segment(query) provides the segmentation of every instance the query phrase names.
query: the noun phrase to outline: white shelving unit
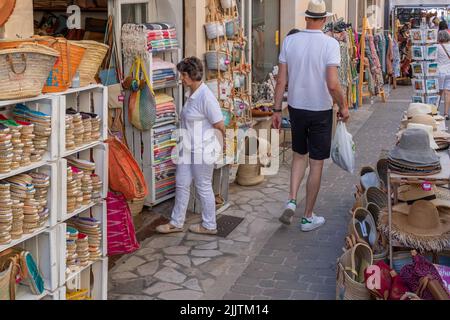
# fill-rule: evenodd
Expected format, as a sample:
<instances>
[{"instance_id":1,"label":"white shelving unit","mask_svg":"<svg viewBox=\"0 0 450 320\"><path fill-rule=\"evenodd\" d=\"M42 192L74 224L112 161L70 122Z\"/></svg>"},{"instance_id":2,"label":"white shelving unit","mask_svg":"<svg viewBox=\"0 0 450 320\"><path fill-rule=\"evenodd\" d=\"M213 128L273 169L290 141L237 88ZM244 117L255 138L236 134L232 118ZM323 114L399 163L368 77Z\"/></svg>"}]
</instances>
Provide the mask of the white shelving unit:
<instances>
[{"instance_id":1,"label":"white shelving unit","mask_svg":"<svg viewBox=\"0 0 450 320\"><path fill-rule=\"evenodd\" d=\"M124 118L126 129L126 136L128 144L133 155L140 167L143 173L149 188L149 194L145 201L145 205L149 206L153 206L172 198L175 196L175 189L172 193L158 197L156 195L155 160L154 147L154 131L159 128L169 125L174 125L178 127L179 115L181 110L182 100L182 89L181 84L177 81L172 81L163 85L157 85L153 87L155 93L162 92L173 97L177 115L175 120L167 121L155 124L151 130L145 131L138 130L132 126L128 118L128 112L124 112ZM173 48L148 52L145 48L135 54L140 55L143 59L147 73L152 81L152 70L153 58L157 57L170 62L176 65L180 60L182 56L182 52L180 48ZM131 58L125 57L124 62L124 70L129 70L133 62ZM123 48L127 53L130 51L126 48Z\"/></svg>"},{"instance_id":2,"label":"white shelving unit","mask_svg":"<svg viewBox=\"0 0 450 320\"><path fill-rule=\"evenodd\" d=\"M103 142L107 137L108 88L101 85L91 85L85 87L72 89L59 93L41 95L33 98L16 100L0 101L0 112L12 118L11 111L16 104L23 104L34 110L43 112L51 115L52 134L49 138L49 146L41 161L5 174L0 174L0 180L31 171L44 172L50 176L50 185L48 195L49 218L47 224L33 233L24 235L19 239L5 245L0 245L0 252L12 247L18 247L31 252L41 272L44 281L45 291L40 295L34 295L27 285L18 285L16 300L65 300L66 286L69 280L77 281L79 288L87 289L93 299L107 299L107 244L106 199L108 187L108 145ZM76 215L94 217L100 221L102 230L101 259L92 263L67 279L65 272L66 264L66 221ZM67 215L67 200L66 196L67 186L67 156L75 156L81 159L95 161L96 165L95 173L98 174L103 183L102 198L101 203L91 203ZM94 141L73 150L65 150L65 111L68 107L79 111L97 113L101 119L101 136L98 141ZM91 272L94 278L94 285L91 286Z\"/></svg>"}]
</instances>

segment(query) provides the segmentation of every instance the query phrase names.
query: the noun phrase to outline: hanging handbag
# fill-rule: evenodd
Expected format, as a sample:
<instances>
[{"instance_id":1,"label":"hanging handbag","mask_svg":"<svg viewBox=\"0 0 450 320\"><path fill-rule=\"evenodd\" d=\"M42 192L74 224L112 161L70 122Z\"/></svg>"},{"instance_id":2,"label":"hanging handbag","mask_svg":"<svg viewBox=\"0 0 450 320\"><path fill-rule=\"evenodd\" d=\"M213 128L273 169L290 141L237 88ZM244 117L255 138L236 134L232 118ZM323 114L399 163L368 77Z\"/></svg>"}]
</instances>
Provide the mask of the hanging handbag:
<instances>
[{"instance_id":1,"label":"hanging handbag","mask_svg":"<svg viewBox=\"0 0 450 320\"><path fill-rule=\"evenodd\" d=\"M134 78L131 82L130 89L126 97L126 103L128 106L128 115L130 123L139 130L144 131L150 130L156 122L156 105L155 94L146 72L145 67L140 57L137 57L131 68L131 74L135 68ZM140 78L142 74L143 79Z\"/></svg>"}]
</instances>

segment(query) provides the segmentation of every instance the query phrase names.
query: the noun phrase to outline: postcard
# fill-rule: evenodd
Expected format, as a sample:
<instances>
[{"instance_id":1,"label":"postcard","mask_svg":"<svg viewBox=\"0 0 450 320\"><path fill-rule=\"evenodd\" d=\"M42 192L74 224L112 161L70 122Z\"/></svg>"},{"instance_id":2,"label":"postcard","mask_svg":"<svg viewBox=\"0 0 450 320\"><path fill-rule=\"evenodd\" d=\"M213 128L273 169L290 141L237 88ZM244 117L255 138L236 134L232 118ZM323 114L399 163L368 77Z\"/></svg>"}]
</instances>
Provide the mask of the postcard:
<instances>
[{"instance_id":1,"label":"postcard","mask_svg":"<svg viewBox=\"0 0 450 320\"><path fill-rule=\"evenodd\" d=\"M426 57L424 57L428 60L435 60L437 59L438 49L437 45L430 45L432 46L427 46L425 52L426 50Z\"/></svg>"},{"instance_id":2,"label":"postcard","mask_svg":"<svg viewBox=\"0 0 450 320\"><path fill-rule=\"evenodd\" d=\"M412 59L415 60L424 60L424 51L422 46L412 46Z\"/></svg>"},{"instance_id":3,"label":"postcard","mask_svg":"<svg viewBox=\"0 0 450 320\"><path fill-rule=\"evenodd\" d=\"M426 81L426 89L427 93L437 93L439 91L439 87L438 80L436 79L429 79L427 80Z\"/></svg>"},{"instance_id":4,"label":"postcard","mask_svg":"<svg viewBox=\"0 0 450 320\"><path fill-rule=\"evenodd\" d=\"M425 93L425 81L420 79L413 79L412 82L414 90L416 93L423 94Z\"/></svg>"}]
</instances>

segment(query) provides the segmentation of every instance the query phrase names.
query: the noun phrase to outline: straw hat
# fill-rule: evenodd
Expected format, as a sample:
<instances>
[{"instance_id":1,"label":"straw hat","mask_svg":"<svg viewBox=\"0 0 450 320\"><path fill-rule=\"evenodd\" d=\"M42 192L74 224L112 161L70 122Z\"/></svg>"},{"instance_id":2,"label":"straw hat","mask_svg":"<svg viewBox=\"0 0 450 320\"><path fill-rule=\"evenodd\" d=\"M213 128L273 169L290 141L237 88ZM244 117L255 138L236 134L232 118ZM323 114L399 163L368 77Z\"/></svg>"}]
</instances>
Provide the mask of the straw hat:
<instances>
[{"instance_id":1,"label":"straw hat","mask_svg":"<svg viewBox=\"0 0 450 320\"><path fill-rule=\"evenodd\" d=\"M437 130L438 126L437 122L436 121L433 117L433 116L425 114L421 114L419 115L415 115L411 118L408 121L408 125L413 124L420 124L430 126L432 126L433 130Z\"/></svg>"},{"instance_id":2,"label":"straw hat","mask_svg":"<svg viewBox=\"0 0 450 320\"><path fill-rule=\"evenodd\" d=\"M14 10L15 6L16 0L4 0L0 1L0 27L1 27L7 22L9 18L12 14Z\"/></svg>"},{"instance_id":3,"label":"straw hat","mask_svg":"<svg viewBox=\"0 0 450 320\"><path fill-rule=\"evenodd\" d=\"M322 0L310 0L308 4L308 7L305 13L301 13L301 15L306 17L313 18L323 18L328 17L334 15L331 13L326 11L326 5L324 1Z\"/></svg>"},{"instance_id":4,"label":"straw hat","mask_svg":"<svg viewBox=\"0 0 450 320\"><path fill-rule=\"evenodd\" d=\"M392 236L405 245L409 247L418 249L422 251L441 251L450 245L450 206L442 201L438 202L434 201L418 200L410 206L404 204L393 207L392 222ZM389 235L388 216L386 212L380 218L380 227L385 234ZM405 215L406 209L407 207L409 212Z\"/></svg>"},{"instance_id":5,"label":"straw hat","mask_svg":"<svg viewBox=\"0 0 450 320\"><path fill-rule=\"evenodd\" d=\"M417 115L432 115L433 113L433 108L430 106L432 105L421 103L411 103L407 111L407 117L410 118Z\"/></svg>"},{"instance_id":6,"label":"straw hat","mask_svg":"<svg viewBox=\"0 0 450 320\"><path fill-rule=\"evenodd\" d=\"M369 187L365 192L363 198L363 206L366 207L369 203L373 203L377 205L379 208L383 208L387 207L388 203L388 197L386 193L385 193L380 189L376 187Z\"/></svg>"},{"instance_id":7,"label":"straw hat","mask_svg":"<svg viewBox=\"0 0 450 320\"><path fill-rule=\"evenodd\" d=\"M406 185L401 185L398 189L398 198L400 201L407 202L419 200L432 200L436 198L435 189L435 188L430 189L432 190L427 191L422 188L420 184L404 184Z\"/></svg>"}]
</instances>

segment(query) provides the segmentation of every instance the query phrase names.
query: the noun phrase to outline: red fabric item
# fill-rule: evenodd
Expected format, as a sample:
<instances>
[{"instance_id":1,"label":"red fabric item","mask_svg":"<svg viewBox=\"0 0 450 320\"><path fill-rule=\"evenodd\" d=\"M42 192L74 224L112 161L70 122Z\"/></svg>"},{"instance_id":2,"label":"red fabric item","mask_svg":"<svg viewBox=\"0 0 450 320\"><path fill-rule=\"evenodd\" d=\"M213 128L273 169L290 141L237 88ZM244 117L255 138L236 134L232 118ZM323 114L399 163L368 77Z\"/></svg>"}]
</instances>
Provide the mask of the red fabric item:
<instances>
[{"instance_id":1,"label":"red fabric item","mask_svg":"<svg viewBox=\"0 0 450 320\"><path fill-rule=\"evenodd\" d=\"M389 298L389 300L400 300L401 298L408 290L401 277L396 274L392 277L392 286Z\"/></svg>"},{"instance_id":2,"label":"red fabric item","mask_svg":"<svg viewBox=\"0 0 450 320\"><path fill-rule=\"evenodd\" d=\"M108 255L126 254L131 253L140 248L139 244L136 237L132 216L126 200L122 194L118 193L109 192L107 199L107 227Z\"/></svg>"},{"instance_id":3,"label":"red fabric item","mask_svg":"<svg viewBox=\"0 0 450 320\"><path fill-rule=\"evenodd\" d=\"M384 300L388 300L390 293L392 285L392 280L389 267L385 262L381 261L380 261L375 264L376 265L380 268L380 288L378 289L369 290L373 293L379 298ZM369 274L366 270L365 272L365 276L366 284L368 279L373 274Z\"/></svg>"}]
</instances>

